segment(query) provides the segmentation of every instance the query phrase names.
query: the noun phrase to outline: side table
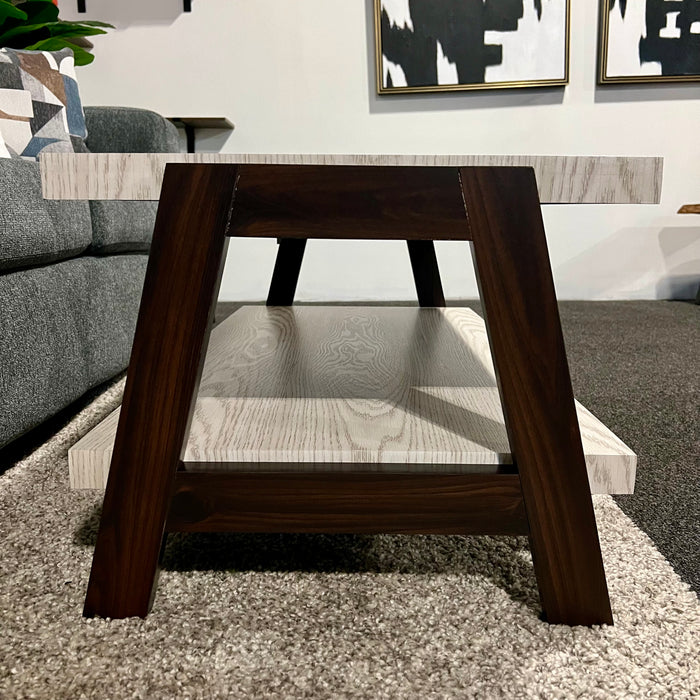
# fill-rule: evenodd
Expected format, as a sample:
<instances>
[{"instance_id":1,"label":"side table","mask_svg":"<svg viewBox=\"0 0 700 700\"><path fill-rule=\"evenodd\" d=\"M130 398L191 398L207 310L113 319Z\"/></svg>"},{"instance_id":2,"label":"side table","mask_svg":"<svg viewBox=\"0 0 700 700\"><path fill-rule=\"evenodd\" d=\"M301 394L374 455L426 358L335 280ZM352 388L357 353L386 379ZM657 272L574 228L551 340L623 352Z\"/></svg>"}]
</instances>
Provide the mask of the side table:
<instances>
[{"instance_id":1,"label":"side table","mask_svg":"<svg viewBox=\"0 0 700 700\"><path fill-rule=\"evenodd\" d=\"M538 196L547 201L657 201L661 174L661 159L629 159L477 156L450 157L427 166L413 159L370 157L340 157L341 164L328 165L334 156L297 157L298 163L263 163L272 158L224 156L56 154L41 159L45 197L147 198L157 194L166 161L157 218L121 412L114 445L84 614L109 617L146 616L154 596L159 555L166 530L186 529L240 530L353 532L528 533L543 609L548 622L572 624L612 624L612 616L591 500L586 466L557 308ZM470 473L441 474L427 460L421 473L382 473L365 469L339 474L316 464L317 471L260 471L253 461L247 470L188 472L183 462L229 236L260 236L302 241L311 238L396 239L432 245L433 240L471 240L514 472ZM415 275L420 297L435 302L433 267L427 275ZM293 299L293 291L280 284L281 293Z\"/></svg>"},{"instance_id":2,"label":"side table","mask_svg":"<svg viewBox=\"0 0 700 700\"><path fill-rule=\"evenodd\" d=\"M210 117L188 116L183 116L179 117L167 117L176 127L181 127L185 130L187 153L196 153L196 130L201 129L207 129L223 131L231 131L235 128L233 123L227 117Z\"/></svg>"},{"instance_id":3,"label":"side table","mask_svg":"<svg viewBox=\"0 0 700 700\"><path fill-rule=\"evenodd\" d=\"M678 212L680 214L700 214L700 204L686 204L681 206ZM696 294L695 303L700 305L700 284Z\"/></svg>"}]
</instances>

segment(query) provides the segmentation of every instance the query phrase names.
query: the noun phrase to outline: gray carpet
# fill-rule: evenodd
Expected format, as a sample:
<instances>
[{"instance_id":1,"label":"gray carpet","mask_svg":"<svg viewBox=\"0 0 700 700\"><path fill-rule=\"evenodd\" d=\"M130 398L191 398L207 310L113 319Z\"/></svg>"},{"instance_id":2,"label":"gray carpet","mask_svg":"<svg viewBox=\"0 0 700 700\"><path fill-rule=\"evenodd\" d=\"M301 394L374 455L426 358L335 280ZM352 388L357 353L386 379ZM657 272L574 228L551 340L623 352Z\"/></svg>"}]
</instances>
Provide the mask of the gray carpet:
<instances>
[{"instance_id":1,"label":"gray carpet","mask_svg":"<svg viewBox=\"0 0 700 700\"><path fill-rule=\"evenodd\" d=\"M154 609L146 620L88 621L80 617L99 511L100 495L67 489L67 448L119 403L121 383L102 394L54 436L0 476L0 698L258 698L688 698L700 696L700 665L696 648L700 632L700 602L651 542L610 497L596 497L595 506L616 626L590 629L550 626L540 621L536 585L526 541L521 538L360 536L176 536L169 539ZM677 508L697 508L698 482L685 481L697 472L697 399L697 369L681 364L685 344L697 346L697 307L658 303L650 304L563 305L562 312L577 396L641 453L638 494L620 501L625 508L637 498L651 505L638 511L668 536L671 551L688 564L698 525L658 503L667 516L657 518L652 506L656 498L673 498ZM689 414L677 428L667 411ZM679 365L668 349L683 343Z\"/></svg>"},{"instance_id":2,"label":"gray carpet","mask_svg":"<svg viewBox=\"0 0 700 700\"><path fill-rule=\"evenodd\" d=\"M590 629L548 625L540 620L536 585L526 541L522 538L361 536L179 536L170 538L153 612L146 620L83 620L80 615L90 563L100 496L90 492L71 492L66 485L68 447L119 402L121 385L116 385L86 409L45 445L0 477L0 545L4 557L0 583L0 698L531 698L691 698L700 694L697 640L700 635L700 603L647 538L608 497L596 497L595 506L616 626Z\"/></svg>"},{"instance_id":3,"label":"gray carpet","mask_svg":"<svg viewBox=\"0 0 700 700\"><path fill-rule=\"evenodd\" d=\"M630 446L638 455L637 481L634 495L615 497L622 510L647 533L676 570L700 596L700 306L684 302L563 302L560 308L574 390L577 398Z\"/></svg>"}]
</instances>

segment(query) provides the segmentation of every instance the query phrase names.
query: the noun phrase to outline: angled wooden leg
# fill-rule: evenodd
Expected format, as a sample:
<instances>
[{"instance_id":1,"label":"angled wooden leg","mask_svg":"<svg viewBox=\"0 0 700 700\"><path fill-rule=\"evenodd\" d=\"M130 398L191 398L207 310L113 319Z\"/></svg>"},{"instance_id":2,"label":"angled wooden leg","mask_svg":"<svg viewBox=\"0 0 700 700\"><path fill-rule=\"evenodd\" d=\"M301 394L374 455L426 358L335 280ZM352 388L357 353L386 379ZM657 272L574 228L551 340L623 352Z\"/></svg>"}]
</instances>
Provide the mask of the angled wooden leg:
<instances>
[{"instance_id":1,"label":"angled wooden leg","mask_svg":"<svg viewBox=\"0 0 700 700\"><path fill-rule=\"evenodd\" d=\"M232 165L176 165L167 165L166 169L131 357L83 615L118 618L147 615L154 594L158 562L176 472L184 449L211 326L210 320L221 277L227 240L226 231L232 205L237 167Z\"/></svg>"},{"instance_id":2,"label":"angled wooden leg","mask_svg":"<svg viewBox=\"0 0 700 700\"><path fill-rule=\"evenodd\" d=\"M290 239L280 238L275 265L266 303L269 306L289 306L293 304L295 293L306 245L306 239Z\"/></svg>"},{"instance_id":3,"label":"angled wooden leg","mask_svg":"<svg viewBox=\"0 0 700 700\"><path fill-rule=\"evenodd\" d=\"M419 303L421 307L442 307L446 306L433 240L408 240L407 244Z\"/></svg>"},{"instance_id":4,"label":"angled wooden leg","mask_svg":"<svg viewBox=\"0 0 700 700\"><path fill-rule=\"evenodd\" d=\"M461 168L461 181L472 238L473 254L510 443L520 477L529 525L532 553L544 612L549 622L574 625L613 624L611 611L581 441L534 174L531 168L483 168Z\"/></svg>"}]
</instances>

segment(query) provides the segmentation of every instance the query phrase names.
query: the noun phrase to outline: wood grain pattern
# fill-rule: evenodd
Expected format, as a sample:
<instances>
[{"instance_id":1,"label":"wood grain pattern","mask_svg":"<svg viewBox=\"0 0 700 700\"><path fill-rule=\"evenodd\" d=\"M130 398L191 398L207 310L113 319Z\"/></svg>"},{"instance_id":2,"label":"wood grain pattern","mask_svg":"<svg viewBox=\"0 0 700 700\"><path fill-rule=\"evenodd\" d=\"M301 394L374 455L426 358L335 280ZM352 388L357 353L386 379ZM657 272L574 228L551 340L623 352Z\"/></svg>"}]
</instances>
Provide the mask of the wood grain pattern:
<instances>
[{"instance_id":1,"label":"wood grain pattern","mask_svg":"<svg viewBox=\"0 0 700 700\"><path fill-rule=\"evenodd\" d=\"M530 541L543 609L549 622L570 624L612 624L612 616L588 482L585 463L539 203L534 171L528 168L462 168L460 174L473 241L473 255L502 402L508 436L520 477L530 528Z\"/></svg>"},{"instance_id":2,"label":"wood grain pattern","mask_svg":"<svg viewBox=\"0 0 700 700\"><path fill-rule=\"evenodd\" d=\"M175 474L182 457L211 325L225 255L226 235L237 171L236 166L193 166L169 165L165 175L138 318L123 401L84 609L85 616L122 617L147 615L155 588L158 562Z\"/></svg>"},{"instance_id":3,"label":"wood grain pattern","mask_svg":"<svg viewBox=\"0 0 700 700\"><path fill-rule=\"evenodd\" d=\"M409 527L410 531L490 532L494 522L507 532L528 530L544 613L550 622L592 625L612 622L577 413L571 387L533 169L529 167L394 167L291 165L172 165L167 165L124 401L119 420L84 614L120 617L148 614L167 520L172 528L370 531ZM255 460L274 466L275 473L215 473L208 458L203 474L184 470L185 454L224 256L224 236L230 222L233 235L360 238L467 239L471 236L504 420L485 418L482 407L494 396L493 369L476 354L446 319L445 309L420 309L408 333L396 335L394 315L379 323L352 312L318 338L274 307L262 309L273 322L261 338L253 328L242 358L231 373L215 354L207 382L234 388L233 401L207 395L217 390L203 385L198 400L222 405L215 426L207 409L202 432L209 451L221 437L221 444L254 445L234 467ZM373 468L385 462L395 469L398 454L413 455L432 468L444 448L443 437L465 441L471 469L474 441L496 455L504 450L485 441L504 422L517 474L492 474L283 473L264 451L267 438L285 447L291 464L328 465L328 454ZM572 178L588 175L579 161L577 173L557 172L570 191ZM395 335L391 344L383 334L386 324ZM392 525L385 512L394 510L398 524ZM450 380L448 367L457 366L458 378ZM319 450L317 435L330 439Z\"/></svg>"},{"instance_id":4,"label":"wood grain pattern","mask_svg":"<svg viewBox=\"0 0 700 700\"><path fill-rule=\"evenodd\" d=\"M369 166L264 165L241 165L239 171L235 204L232 216L230 235L243 237L373 239L424 239L467 240L468 233L457 170L453 168L425 167L406 167L380 168Z\"/></svg>"},{"instance_id":5,"label":"wood grain pattern","mask_svg":"<svg viewBox=\"0 0 700 700\"><path fill-rule=\"evenodd\" d=\"M541 203L659 203L664 159L656 157L554 156L520 155L346 155L238 154L58 154L42 154L40 160L44 196L51 199L158 199L165 163L300 164L418 166L456 167L467 166L529 166L535 169Z\"/></svg>"},{"instance_id":6,"label":"wood grain pattern","mask_svg":"<svg viewBox=\"0 0 700 700\"><path fill-rule=\"evenodd\" d=\"M685 204L679 208L678 213L681 214L700 214L700 204Z\"/></svg>"},{"instance_id":7,"label":"wood grain pattern","mask_svg":"<svg viewBox=\"0 0 700 700\"><path fill-rule=\"evenodd\" d=\"M393 533L523 535L529 533L518 474L454 476L437 475L333 474L222 474L178 472L172 505L166 527L168 531L302 532L347 533Z\"/></svg>"},{"instance_id":8,"label":"wood grain pattern","mask_svg":"<svg viewBox=\"0 0 700 700\"><path fill-rule=\"evenodd\" d=\"M243 307L213 330L184 458L187 470L385 471L466 473L512 463L485 327L482 320L471 310L459 308L429 309L374 307L298 307L292 308ZM637 459L630 449L584 408L577 405L591 489L595 493L632 493ZM68 451L73 488L103 488L108 471L117 411Z\"/></svg>"}]
</instances>

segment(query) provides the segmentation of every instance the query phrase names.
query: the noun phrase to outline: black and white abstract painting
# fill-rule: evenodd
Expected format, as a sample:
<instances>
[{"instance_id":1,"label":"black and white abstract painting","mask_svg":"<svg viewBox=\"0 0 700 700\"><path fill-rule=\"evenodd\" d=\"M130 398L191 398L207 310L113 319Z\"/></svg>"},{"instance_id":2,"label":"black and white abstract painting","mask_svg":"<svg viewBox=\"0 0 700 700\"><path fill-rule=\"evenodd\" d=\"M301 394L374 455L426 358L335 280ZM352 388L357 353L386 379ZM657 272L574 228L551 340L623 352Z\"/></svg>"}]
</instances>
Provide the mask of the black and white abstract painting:
<instances>
[{"instance_id":1,"label":"black and white abstract painting","mask_svg":"<svg viewBox=\"0 0 700 700\"><path fill-rule=\"evenodd\" d=\"M599 82L610 83L700 80L700 0L602 0L601 11L600 71Z\"/></svg>"},{"instance_id":2,"label":"black and white abstract painting","mask_svg":"<svg viewBox=\"0 0 700 700\"><path fill-rule=\"evenodd\" d=\"M393 93L564 85L568 80L568 37L569 15L568 0L375 0L378 93Z\"/></svg>"}]
</instances>

